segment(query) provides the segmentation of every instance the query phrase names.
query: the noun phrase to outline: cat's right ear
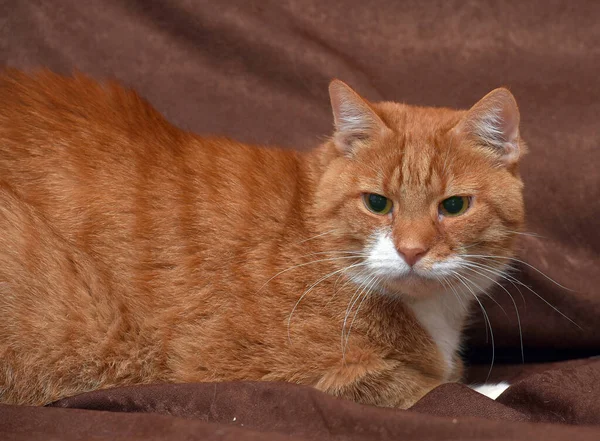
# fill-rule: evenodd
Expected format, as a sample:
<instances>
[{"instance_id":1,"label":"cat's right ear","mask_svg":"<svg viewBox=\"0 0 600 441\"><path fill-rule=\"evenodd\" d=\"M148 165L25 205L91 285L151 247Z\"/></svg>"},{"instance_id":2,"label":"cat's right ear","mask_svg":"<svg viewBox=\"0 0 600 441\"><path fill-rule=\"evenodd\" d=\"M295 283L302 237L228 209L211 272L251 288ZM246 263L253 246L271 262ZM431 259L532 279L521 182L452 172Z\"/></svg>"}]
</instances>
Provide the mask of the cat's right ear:
<instances>
[{"instance_id":1,"label":"cat's right ear","mask_svg":"<svg viewBox=\"0 0 600 441\"><path fill-rule=\"evenodd\" d=\"M517 162L524 151L524 146L520 139L519 130L520 116L518 106L511 92L505 88L498 88L489 93L472 107L466 114L454 130L458 134L462 133L472 138L479 144L490 148L497 154L505 164L512 164Z\"/></svg>"},{"instance_id":2,"label":"cat's right ear","mask_svg":"<svg viewBox=\"0 0 600 441\"><path fill-rule=\"evenodd\" d=\"M342 81L335 79L329 84L329 91L335 126L334 142L339 149L346 154L350 155L354 153L356 149L368 144L373 138L381 136L388 129L386 125L370 106L368 102L359 96L355 91Z\"/></svg>"}]
</instances>

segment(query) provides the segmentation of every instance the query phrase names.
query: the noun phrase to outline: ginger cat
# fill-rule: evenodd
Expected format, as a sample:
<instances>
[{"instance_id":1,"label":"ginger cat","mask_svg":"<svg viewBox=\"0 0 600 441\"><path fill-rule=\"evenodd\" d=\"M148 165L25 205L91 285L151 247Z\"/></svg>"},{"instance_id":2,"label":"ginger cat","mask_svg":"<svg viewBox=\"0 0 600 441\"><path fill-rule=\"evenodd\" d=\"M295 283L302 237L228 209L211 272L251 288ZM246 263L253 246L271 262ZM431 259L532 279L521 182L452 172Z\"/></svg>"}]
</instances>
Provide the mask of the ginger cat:
<instances>
[{"instance_id":1,"label":"ginger cat","mask_svg":"<svg viewBox=\"0 0 600 441\"><path fill-rule=\"evenodd\" d=\"M514 253L515 233L523 227L524 210L518 162L525 149L519 137L519 112L513 96L505 88L492 91L468 111L415 107L389 102L369 103L339 80L329 85L336 132L329 141L307 153L254 146L216 137L200 137L175 128L138 95L113 83L101 84L79 74L68 79L45 71L30 75L8 69L0 77L0 403L42 405L64 397L101 388L159 382L194 382L240 380L286 381L308 385L337 396L375 405L407 408L436 385L461 378L460 337L465 320L476 295L488 289Z\"/></svg>"}]
</instances>

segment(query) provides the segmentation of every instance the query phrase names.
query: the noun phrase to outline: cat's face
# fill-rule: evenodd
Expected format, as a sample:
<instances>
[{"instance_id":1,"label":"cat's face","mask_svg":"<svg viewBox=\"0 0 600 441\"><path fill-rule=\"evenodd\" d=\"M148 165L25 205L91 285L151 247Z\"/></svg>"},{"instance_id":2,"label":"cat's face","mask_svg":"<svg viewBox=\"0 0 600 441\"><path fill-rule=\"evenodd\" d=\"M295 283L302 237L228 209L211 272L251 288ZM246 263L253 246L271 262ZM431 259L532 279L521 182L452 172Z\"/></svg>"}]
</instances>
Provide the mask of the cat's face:
<instances>
[{"instance_id":1,"label":"cat's face","mask_svg":"<svg viewBox=\"0 0 600 441\"><path fill-rule=\"evenodd\" d=\"M347 271L351 278L367 287L393 293L420 296L452 288L477 292L487 289L497 277L495 273L508 265L513 254L515 233L522 227L524 213L521 181L517 172L517 161L523 148L518 140L518 111L509 92L501 89L489 95L468 112L443 109L418 108L391 103L367 104L344 85L332 85L332 98L337 129L334 146L340 153L331 160L319 186L318 203L322 214L337 237L340 250L358 253L358 264Z\"/></svg>"}]
</instances>

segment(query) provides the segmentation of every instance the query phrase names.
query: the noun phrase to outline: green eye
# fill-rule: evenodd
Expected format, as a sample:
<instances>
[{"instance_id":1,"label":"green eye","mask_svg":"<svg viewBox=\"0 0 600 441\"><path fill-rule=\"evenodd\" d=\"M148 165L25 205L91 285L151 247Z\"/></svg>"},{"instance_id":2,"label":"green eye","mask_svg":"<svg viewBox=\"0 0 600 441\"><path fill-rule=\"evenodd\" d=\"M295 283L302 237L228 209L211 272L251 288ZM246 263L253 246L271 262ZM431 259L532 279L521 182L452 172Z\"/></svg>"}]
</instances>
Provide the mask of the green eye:
<instances>
[{"instance_id":1,"label":"green eye","mask_svg":"<svg viewBox=\"0 0 600 441\"><path fill-rule=\"evenodd\" d=\"M470 198L466 196L453 196L446 199L440 203L439 208L440 213L446 216L458 216L464 213L469 207Z\"/></svg>"},{"instance_id":2,"label":"green eye","mask_svg":"<svg viewBox=\"0 0 600 441\"><path fill-rule=\"evenodd\" d=\"M363 199L366 207L373 213L383 215L387 214L391 211L392 207L392 201L381 195L371 193L363 194Z\"/></svg>"}]
</instances>

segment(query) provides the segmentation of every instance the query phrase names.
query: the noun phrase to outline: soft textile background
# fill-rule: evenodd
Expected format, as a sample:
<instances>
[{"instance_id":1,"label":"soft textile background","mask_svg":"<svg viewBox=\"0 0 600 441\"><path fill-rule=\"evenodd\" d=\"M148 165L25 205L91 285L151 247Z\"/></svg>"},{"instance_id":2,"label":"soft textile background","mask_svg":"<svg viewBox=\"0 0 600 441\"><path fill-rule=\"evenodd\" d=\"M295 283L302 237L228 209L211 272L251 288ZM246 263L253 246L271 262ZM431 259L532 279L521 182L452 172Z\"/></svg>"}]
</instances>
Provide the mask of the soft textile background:
<instances>
[{"instance_id":1,"label":"soft textile background","mask_svg":"<svg viewBox=\"0 0 600 441\"><path fill-rule=\"evenodd\" d=\"M600 236L597 232L600 215L600 154L598 120L600 113L600 26L600 2L519 1L497 2L358 0L327 2L316 0L229 0L225 1L145 0L70 0L38 1L0 0L0 64L29 69L45 66L67 74L75 68L99 78L116 78L136 89L177 125L196 132L225 134L241 140L303 149L316 145L332 130L326 85L333 76L345 80L370 100L398 100L413 104L468 107L493 88L506 84L515 94L522 112L522 134L531 149L523 164L530 235L523 235L520 258L570 289L559 287L527 265L517 265L514 276L575 322L576 326L522 286L522 295L507 283L520 313L526 361L540 362L600 354L600 295ZM517 413L506 413L457 386L446 386L425 399L425 407L435 399L475 417L540 420L595 424L599 421L577 416L586 408L573 404L585 393L600 397L598 389L583 390L594 379L598 383L598 363L575 367L571 363L549 366L496 365L496 377L521 378L529 384L507 394ZM520 344L515 308L507 294L498 287L494 302L484 301L491 319L499 362L520 363ZM480 313L475 310L467 354L472 363L471 378L486 378L491 352ZM568 400L559 387L553 399L565 405L539 417L528 416L551 382L572 386ZM470 434L470 424L454 426L450 418L426 426L455 434ZM14 427L30 419L22 409L1 408ZM425 426L413 414L399 413L397 424L414 424L422 431ZM31 410L32 414L51 419L71 410ZM70 413L64 424L75 422L81 413ZM318 403L332 401L308 393ZM509 427L500 424L490 436ZM473 415L465 408L486 410ZM285 428L290 421L273 421ZM201 426L212 434L214 426ZM575 377L582 388L573 387Z\"/></svg>"}]
</instances>

